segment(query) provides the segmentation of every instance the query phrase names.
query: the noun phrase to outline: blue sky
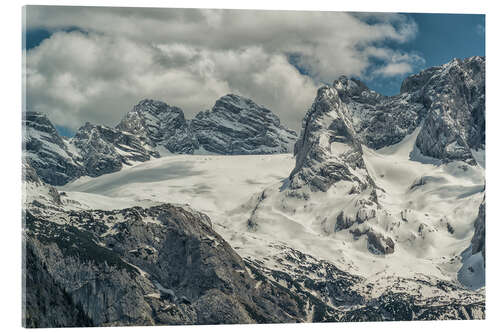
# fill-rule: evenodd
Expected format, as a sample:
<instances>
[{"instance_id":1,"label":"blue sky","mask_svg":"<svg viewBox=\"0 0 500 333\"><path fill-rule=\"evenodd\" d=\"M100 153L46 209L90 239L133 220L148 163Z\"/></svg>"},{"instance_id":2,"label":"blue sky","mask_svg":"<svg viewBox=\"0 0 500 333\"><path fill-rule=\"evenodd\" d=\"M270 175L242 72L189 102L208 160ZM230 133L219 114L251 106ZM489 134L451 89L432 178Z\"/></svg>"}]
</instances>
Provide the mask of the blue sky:
<instances>
[{"instance_id":1,"label":"blue sky","mask_svg":"<svg viewBox=\"0 0 500 333\"><path fill-rule=\"evenodd\" d=\"M423 69L448 62L453 59L485 54L485 16L460 14L403 14L322 12L202 10L180 9L150 9L28 6L27 12L26 41L28 74L27 83L27 105L29 109L45 113L63 135L70 136L87 121L113 126L142 98L155 98L183 108L187 118L211 107L216 99L230 92L246 96L274 111L286 125L298 131L304 114L312 102L319 85L330 83L341 75L358 78L374 90L385 95L398 95L402 79Z\"/></svg>"},{"instance_id":2,"label":"blue sky","mask_svg":"<svg viewBox=\"0 0 500 333\"><path fill-rule=\"evenodd\" d=\"M414 73L426 68L444 64L455 58L461 59L472 56L485 56L485 15L459 14L405 14L412 18L418 24L418 32L415 38L406 43L397 46L406 51L416 51L425 60L425 64L419 66L412 72ZM388 79L380 78L366 82L369 87L385 95L393 95L399 93L400 86L404 77L395 77Z\"/></svg>"}]
</instances>

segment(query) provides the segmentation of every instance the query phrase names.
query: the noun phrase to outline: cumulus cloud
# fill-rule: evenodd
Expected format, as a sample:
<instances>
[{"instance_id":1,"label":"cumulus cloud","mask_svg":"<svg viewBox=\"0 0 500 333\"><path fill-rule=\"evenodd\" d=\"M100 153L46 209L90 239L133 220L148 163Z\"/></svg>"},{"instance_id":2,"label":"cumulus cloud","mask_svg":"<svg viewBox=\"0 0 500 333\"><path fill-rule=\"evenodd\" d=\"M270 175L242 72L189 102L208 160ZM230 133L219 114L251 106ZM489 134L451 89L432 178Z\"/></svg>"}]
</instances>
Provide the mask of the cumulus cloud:
<instances>
[{"instance_id":1,"label":"cumulus cloud","mask_svg":"<svg viewBox=\"0 0 500 333\"><path fill-rule=\"evenodd\" d=\"M423 58L386 47L385 42L404 43L412 39L418 31L416 24L406 16L398 14L365 14L357 13L233 10L162 9L69 7L28 7L26 29L44 28L54 32L49 38L27 53L27 108L45 112L57 124L75 129L86 121L113 125L141 98L156 98L181 107L189 118L199 111L211 107L217 98L231 92L247 96L268 107L278 114L284 123L297 130L303 116L313 99L318 86L332 81L342 74L367 78L396 76L407 73L423 62ZM66 32L70 28L77 31Z\"/></svg>"}]
</instances>

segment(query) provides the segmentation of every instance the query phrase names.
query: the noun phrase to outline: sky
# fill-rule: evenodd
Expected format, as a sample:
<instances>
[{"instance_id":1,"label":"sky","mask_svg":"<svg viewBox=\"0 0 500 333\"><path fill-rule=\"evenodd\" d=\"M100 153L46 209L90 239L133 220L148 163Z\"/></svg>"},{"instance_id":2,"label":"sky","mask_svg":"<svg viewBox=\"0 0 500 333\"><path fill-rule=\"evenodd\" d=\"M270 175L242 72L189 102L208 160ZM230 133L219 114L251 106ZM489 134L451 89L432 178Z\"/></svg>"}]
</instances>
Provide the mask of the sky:
<instances>
[{"instance_id":1,"label":"sky","mask_svg":"<svg viewBox=\"0 0 500 333\"><path fill-rule=\"evenodd\" d=\"M358 78L374 90L385 95L396 95L404 78L425 68L445 63L453 59L485 54L485 15L324 12L131 8L28 6L26 10L25 40L26 58L26 106L28 110L45 113L63 135L70 136L86 122L113 126L142 98L154 98L182 108L189 119L200 111L210 109L218 98L229 93L236 93L250 98L275 112L284 124L297 131L320 86L331 83L341 75Z\"/></svg>"}]
</instances>

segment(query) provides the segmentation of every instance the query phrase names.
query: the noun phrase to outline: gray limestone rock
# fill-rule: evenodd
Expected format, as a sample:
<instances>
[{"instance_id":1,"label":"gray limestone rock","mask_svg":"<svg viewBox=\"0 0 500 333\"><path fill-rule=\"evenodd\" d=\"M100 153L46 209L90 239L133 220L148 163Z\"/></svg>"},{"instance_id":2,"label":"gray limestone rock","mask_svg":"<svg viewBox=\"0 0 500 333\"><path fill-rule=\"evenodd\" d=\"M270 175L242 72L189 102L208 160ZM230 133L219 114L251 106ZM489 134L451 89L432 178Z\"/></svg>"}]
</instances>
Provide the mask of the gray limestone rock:
<instances>
[{"instance_id":1,"label":"gray limestone rock","mask_svg":"<svg viewBox=\"0 0 500 333\"><path fill-rule=\"evenodd\" d=\"M233 94L229 94L218 99L213 108L209 111L200 112L191 122L191 127L201 147L209 152L227 155L246 154L269 154L290 152L297 137L296 133L282 125L278 117L268 109L259 105L247 98Z\"/></svg>"},{"instance_id":2,"label":"gray limestone rock","mask_svg":"<svg viewBox=\"0 0 500 333\"><path fill-rule=\"evenodd\" d=\"M414 77L410 77L403 82L402 91L411 91L422 99L429 111L417 140L416 145L423 154L448 162L455 160L460 160L472 165L476 164L470 149L484 149L485 141L485 61L484 57L473 57L462 60L455 59L449 63L437 68L431 68L428 73L423 72Z\"/></svg>"},{"instance_id":3,"label":"gray limestone rock","mask_svg":"<svg viewBox=\"0 0 500 333\"><path fill-rule=\"evenodd\" d=\"M145 148L139 140L132 134L105 126L87 123L80 128L70 142L77 150L76 160L85 168L85 174L94 177L113 172L119 171L124 164L129 165L133 162L143 162L148 160L152 157L159 157L158 152Z\"/></svg>"},{"instance_id":4,"label":"gray limestone rock","mask_svg":"<svg viewBox=\"0 0 500 333\"><path fill-rule=\"evenodd\" d=\"M35 169L39 177L44 181L53 185L63 185L69 181L84 175L83 167L75 161L75 156L68 150L68 145L58 134L56 130L50 121L45 115L35 112L25 112L23 115L23 158L31 167Z\"/></svg>"},{"instance_id":5,"label":"gray limestone rock","mask_svg":"<svg viewBox=\"0 0 500 333\"><path fill-rule=\"evenodd\" d=\"M361 144L356 135L348 108L342 101L336 89L329 87L323 87L318 90L317 97L303 120L301 134L294 148L296 159L296 164L290 175L290 187L295 190L306 185L311 187L311 189L325 191L334 183L343 180L352 182L357 191L362 191L374 184L366 169L362 154Z\"/></svg>"},{"instance_id":6,"label":"gray limestone rock","mask_svg":"<svg viewBox=\"0 0 500 333\"><path fill-rule=\"evenodd\" d=\"M196 139L190 129L183 112L180 108L166 104L166 103L149 99L144 99L132 108L125 116L117 126L117 129L125 131L134 134L144 144L154 147L163 147L172 153L186 153L191 154L199 147Z\"/></svg>"},{"instance_id":7,"label":"gray limestone rock","mask_svg":"<svg viewBox=\"0 0 500 333\"><path fill-rule=\"evenodd\" d=\"M305 315L298 310L297 300L269 285L259 288L256 281L248 271L244 262L221 236L214 232L207 222L208 218L176 206L165 204L147 209L138 207L112 211L84 211L54 212L48 217L26 210L25 241L34 252L30 259L36 262L36 267L44 267L57 289L68 295L70 304L78 305L76 309L95 326L174 324L206 324L303 321ZM42 286L31 285L26 291L27 296L35 302ZM39 274L38 269L26 266L28 276ZM61 224L50 221L57 216L67 223ZM56 314L45 313L49 323ZM38 312L37 308L29 307L28 313Z\"/></svg>"}]
</instances>

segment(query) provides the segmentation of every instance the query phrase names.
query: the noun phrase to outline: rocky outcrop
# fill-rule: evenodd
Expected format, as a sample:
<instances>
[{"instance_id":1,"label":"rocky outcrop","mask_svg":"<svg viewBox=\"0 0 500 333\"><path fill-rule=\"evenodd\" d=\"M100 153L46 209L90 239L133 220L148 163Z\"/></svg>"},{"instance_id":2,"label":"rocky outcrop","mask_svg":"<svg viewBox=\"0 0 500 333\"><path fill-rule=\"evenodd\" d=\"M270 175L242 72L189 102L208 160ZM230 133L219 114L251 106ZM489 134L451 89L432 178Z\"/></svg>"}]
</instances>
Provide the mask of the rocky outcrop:
<instances>
[{"instance_id":1,"label":"rocky outcrop","mask_svg":"<svg viewBox=\"0 0 500 333\"><path fill-rule=\"evenodd\" d=\"M411 133L422 123L422 127L415 145L423 154L440 160L445 163L458 160L473 165L477 164L470 150L484 149L485 141L485 57L472 57L462 60L456 59L444 65L432 67L405 79L402 84L400 94L393 96L383 96L370 89L360 81L342 76L331 85L336 90L341 100L345 105L356 136L361 143L373 149L377 149L400 142L406 136Z\"/></svg>"},{"instance_id":2,"label":"rocky outcrop","mask_svg":"<svg viewBox=\"0 0 500 333\"><path fill-rule=\"evenodd\" d=\"M294 148L294 152L296 156L296 164L290 175L291 188L296 189L307 186L314 190L327 191L332 184L339 181L347 181L353 183L353 192L365 191L369 186L374 184L366 169L362 155L362 148L353 126L348 108L341 100L337 90L330 87L323 87L318 90L316 98L304 119L300 136Z\"/></svg>"},{"instance_id":3,"label":"rocky outcrop","mask_svg":"<svg viewBox=\"0 0 500 333\"><path fill-rule=\"evenodd\" d=\"M421 122L426 113L425 107L418 98L410 94L402 94L394 96L384 96L368 88L365 84L358 80L341 76L339 79L333 82L332 86L337 92L340 98L347 108L355 132L361 143L373 149L377 149L400 142L405 136L413 132Z\"/></svg>"},{"instance_id":4,"label":"rocky outcrop","mask_svg":"<svg viewBox=\"0 0 500 333\"><path fill-rule=\"evenodd\" d=\"M39 177L44 181L53 185L62 185L73 179L85 175L81 165L75 161L75 157L68 147L68 145L58 134L55 128L47 117L41 113L31 112L25 112L23 115L23 159L35 169Z\"/></svg>"},{"instance_id":5,"label":"rocky outcrop","mask_svg":"<svg viewBox=\"0 0 500 333\"><path fill-rule=\"evenodd\" d=\"M173 153L186 153L191 154L199 147L195 137L192 133L181 109L177 107L169 105L163 102L149 99L144 99L132 108L125 116L117 126L117 129L125 131L134 134L144 144L154 147L162 147Z\"/></svg>"},{"instance_id":6,"label":"rocky outcrop","mask_svg":"<svg viewBox=\"0 0 500 333\"><path fill-rule=\"evenodd\" d=\"M121 325L248 323L261 322L294 322L304 320L305 314L300 311L297 301L289 294L268 283L260 287L247 269L245 264L224 239L214 232L207 217L202 214L166 204L146 209L138 207L113 211L82 211L56 212L48 219L26 210L25 238L33 265L25 266L28 276L48 275L47 282L54 285L53 289L67 296L68 311L78 311L79 316L96 326ZM49 296L40 289L45 287L30 284L26 291L27 298L35 301L27 303L27 313L39 313L39 309L31 305L37 301L37 297ZM57 321L55 313L45 311L43 315L48 322ZM56 323L65 326L64 319ZM53 223L55 219L65 223ZM41 273L40 267L46 267Z\"/></svg>"},{"instance_id":7,"label":"rocky outcrop","mask_svg":"<svg viewBox=\"0 0 500 333\"><path fill-rule=\"evenodd\" d=\"M23 326L29 328L79 327L86 327L93 326L92 322L85 314L81 307L74 303L68 293L56 283L48 271L42 260L38 257L35 249L31 241L25 241L23 246Z\"/></svg>"},{"instance_id":8,"label":"rocky outcrop","mask_svg":"<svg viewBox=\"0 0 500 333\"><path fill-rule=\"evenodd\" d=\"M129 165L135 162L142 162L148 160L152 157L159 157L159 154L148 146L143 144L132 134L105 126L87 123L79 129L73 138L66 139L58 135L57 131L47 117L39 113L31 112L26 112L23 127L25 132L23 137L24 153L24 159L36 172L43 181L52 185L63 185L83 175L94 177L119 170L125 165Z\"/></svg>"},{"instance_id":9,"label":"rocky outcrop","mask_svg":"<svg viewBox=\"0 0 500 333\"><path fill-rule=\"evenodd\" d=\"M439 159L445 162L460 160L472 165L477 164L470 150L484 149L485 141L485 61L484 57L474 57L463 60L455 59L449 63L439 67L434 67L406 79L403 83L401 91L413 95L424 103L428 112L416 142L417 146L423 154Z\"/></svg>"},{"instance_id":10,"label":"rocky outcrop","mask_svg":"<svg viewBox=\"0 0 500 333\"><path fill-rule=\"evenodd\" d=\"M219 98L211 110L198 113L194 119L186 120L181 109L159 101L149 100L144 100L138 103L124 118L116 128L135 134L142 142L155 147L163 147L171 153L186 153L191 154L199 151L204 152L227 155L242 154L268 154L289 152L296 139L296 133L281 125L279 118L268 109L257 104L250 99L232 94Z\"/></svg>"},{"instance_id":11,"label":"rocky outcrop","mask_svg":"<svg viewBox=\"0 0 500 333\"><path fill-rule=\"evenodd\" d=\"M76 157L77 162L83 166L85 174L92 177L96 177L108 173L119 171L123 165L129 165L134 162L143 162L148 160L152 157L159 157L159 154L146 145L144 145L132 134L105 126L87 123L80 128L70 142L78 153Z\"/></svg>"},{"instance_id":12,"label":"rocky outcrop","mask_svg":"<svg viewBox=\"0 0 500 333\"><path fill-rule=\"evenodd\" d=\"M191 122L191 127L194 134L201 147L208 152L227 155L246 154L269 154L290 152L297 137L295 132L283 126L277 116L265 107L259 105L247 98L233 94L229 94L218 99L213 108L209 111L200 112Z\"/></svg>"}]
</instances>

